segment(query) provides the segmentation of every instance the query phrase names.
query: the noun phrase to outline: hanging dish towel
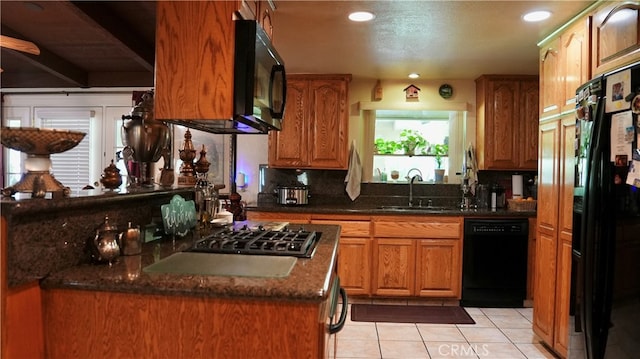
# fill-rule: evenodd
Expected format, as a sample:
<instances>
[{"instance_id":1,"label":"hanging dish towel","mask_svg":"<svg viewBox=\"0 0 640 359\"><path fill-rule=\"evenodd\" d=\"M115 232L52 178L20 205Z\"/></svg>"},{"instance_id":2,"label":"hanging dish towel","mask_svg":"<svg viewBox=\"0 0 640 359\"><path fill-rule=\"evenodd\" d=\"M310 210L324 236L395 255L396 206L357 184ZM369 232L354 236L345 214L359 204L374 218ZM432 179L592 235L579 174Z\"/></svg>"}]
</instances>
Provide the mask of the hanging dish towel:
<instances>
[{"instance_id":1,"label":"hanging dish towel","mask_svg":"<svg viewBox=\"0 0 640 359\"><path fill-rule=\"evenodd\" d=\"M346 187L346 191L352 201L353 201L360 195L361 187L362 172L362 168L358 152L355 145L355 140L353 140L350 151L349 164L348 172L345 178Z\"/></svg>"},{"instance_id":2,"label":"hanging dish towel","mask_svg":"<svg viewBox=\"0 0 640 359\"><path fill-rule=\"evenodd\" d=\"M475 154L475 151L472 144L470 142L468 148L466 152L466 166L467 166L466 170L468 178L468 182L472 195L475 195L476 189L478 182L478 177L477 170L478 172L478 167Z\"/></svg>"}]
</instances>

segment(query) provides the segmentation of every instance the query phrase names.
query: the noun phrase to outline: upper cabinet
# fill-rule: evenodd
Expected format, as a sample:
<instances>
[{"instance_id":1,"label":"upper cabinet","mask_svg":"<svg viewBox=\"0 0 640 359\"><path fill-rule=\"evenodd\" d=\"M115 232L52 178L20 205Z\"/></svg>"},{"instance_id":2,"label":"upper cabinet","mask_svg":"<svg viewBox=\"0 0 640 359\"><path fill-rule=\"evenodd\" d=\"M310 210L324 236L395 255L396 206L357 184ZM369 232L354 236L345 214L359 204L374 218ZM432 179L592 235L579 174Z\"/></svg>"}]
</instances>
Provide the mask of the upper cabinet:
<instances>
[{"instance_id":1,"label":"upper cabinet","mask_svg":"<svg viewBox=\"0 0 640 359\"><path fill-rule=\"evenodd\" d=\"M275 4L273 0L239 0L239 8L238 10L243 19L247 19L256 20L262 27L272 41L273 41L273 14L275 10Z\"/></svg>"},{"instance_id":2,"label":"upper cabinet","mask_svg":"<svg viewBox=\"0 0 640 359\"><path fill-rule=\"evenodd\" d=\"M348 165L348 85L351 79L351 75L287 75L287 99L281 131L271 131L269 135L269 166L278 168L346 169Z\"/></svg>"},{"instance_id":3,"label":"upper cabinet","mask_svg":"<svg viewBox=\"0 0 640 359\"><path fill-rule=\"evenodd\" d=\"M229 119L233 116L234 56L234 39L235 29L232 16L238 7L236 3L228 1L157 1L155 86L155 117L159 119Z\"/></svg>"},{"instance_id":4,"label":"upper cabinet","mask_svg":"<svg viewBox=\"0 0 640 359\"><path fill-rule=\"evenodd\" d=\"M540 48L540 88L545 90L540 93L540 118L546 118L575 110L575 92L578 87L590 79L590 59L589 55L591 18L587 17L577 21L570 26L560 35L551 40Z\"/></svg>"},{"instance_id":5,"label":"upper cabinet","mask_svg":"<svg viewBox=\"0 0 640 359\"><path fill-rule=\"evenodd\" d=\"M524 75L484 75L476 79L477 113L477 125L476 140L478 165L480 170L537 170L539 90L538 76Z\"/></svg>"},{"instance_id":6,"label":"upper cabinet","mask_svg":"<svg viewBox=\"0 0 640 359\"><path fill-rule=\"evenodd\" d=\"M640 4L636 3L604 2L602 6L598 8L594 14L592 59L593 57L593 74L597 75L640 59L640 30L639 26L640 16Z\"/></svg>"}]
</instances>

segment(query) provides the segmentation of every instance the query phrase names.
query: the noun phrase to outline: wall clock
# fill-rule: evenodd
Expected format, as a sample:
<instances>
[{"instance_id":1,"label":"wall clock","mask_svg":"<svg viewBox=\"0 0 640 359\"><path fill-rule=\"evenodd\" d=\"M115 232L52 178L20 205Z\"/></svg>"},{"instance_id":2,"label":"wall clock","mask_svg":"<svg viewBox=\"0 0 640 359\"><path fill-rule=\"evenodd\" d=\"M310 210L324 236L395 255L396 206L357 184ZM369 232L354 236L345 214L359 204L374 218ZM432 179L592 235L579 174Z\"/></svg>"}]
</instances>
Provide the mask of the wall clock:
<instances>
[{"instance_id":1,"label":"wall clock","mask_svg":"<svg viewBox=\"0 0 640 359\"><path fill-rule=\"evenodd\" d=\"M439 91L440 96L445 99L452 97L453 93L453 88L448 84L444 84L440 86Z\"/></svg>"}]
</instances>

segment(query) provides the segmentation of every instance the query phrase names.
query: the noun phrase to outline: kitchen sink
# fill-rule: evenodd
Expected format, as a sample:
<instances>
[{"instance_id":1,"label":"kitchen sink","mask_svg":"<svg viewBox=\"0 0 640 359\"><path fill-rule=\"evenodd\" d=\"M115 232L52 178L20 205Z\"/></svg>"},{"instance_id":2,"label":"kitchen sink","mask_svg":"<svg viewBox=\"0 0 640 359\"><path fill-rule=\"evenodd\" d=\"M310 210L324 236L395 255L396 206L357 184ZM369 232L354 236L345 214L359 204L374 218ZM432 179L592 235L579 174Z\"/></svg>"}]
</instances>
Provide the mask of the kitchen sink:
<instances>
[{"instance_id":1,"label":"kitchen sink","mask_svg":"<svg viewBox=\"0 0 640 359\"><path fill-rule=\"evenodd\" d=\"M438 212L447 211L451 211L455 210L455 208L443 206L381 206L377 208L379 209L391 211L429 211Z\"/></svg>"}]
</instances>

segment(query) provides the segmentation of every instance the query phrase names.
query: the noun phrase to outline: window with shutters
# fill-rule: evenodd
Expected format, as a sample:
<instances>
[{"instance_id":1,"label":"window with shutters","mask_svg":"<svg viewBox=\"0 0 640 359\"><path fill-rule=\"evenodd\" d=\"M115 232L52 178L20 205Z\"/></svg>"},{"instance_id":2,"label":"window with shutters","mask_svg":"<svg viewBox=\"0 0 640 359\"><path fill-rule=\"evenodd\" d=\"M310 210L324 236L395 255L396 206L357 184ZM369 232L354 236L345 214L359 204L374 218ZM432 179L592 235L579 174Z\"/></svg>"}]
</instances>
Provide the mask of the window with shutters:
<instances>
[{"instance_id":1,"label":"window with shutters","mask_svg":"<svg viewBox=\"0 0 640 359\"><path fill-rule=\"evenodd\" d=\"M129 114L133 105L131 92L113 93L114 94L102 93L62 94L58 93L44 94L3 94L2 126L19 127L34 127L80 131L87 134L79 145L68 151L51 155L51 172L56 179L72 191L72 196L81 195L85 192L83 188L88 185L100 189L99 179L105 168L113 161L119 169L125 183L126 172L123 161L116 155L123 147L121 136L122 115ZM24 164L27 154L4 148L2 165L4 170L2 188L8 187L18 182L25 171Z\"/></svg>"},{"instance_id":2,"label":"window with shutters","mask_svg":"<svg viewBox=\"0 0 640 359\"><path fill-rule=\"evenodd\" d=\"M86 108L80 109L76 108L70 109L45 109L35 108L36 127L55 129L62 129L83 132L87 134L77 146L67 151L51 155L51 172L56 179L75 193L80 192L84 186L93 185L91 173L99 173L100 158L102 143L98 129L101 125L101 115L102 109Z\"/></svg>"}]
</instances>

